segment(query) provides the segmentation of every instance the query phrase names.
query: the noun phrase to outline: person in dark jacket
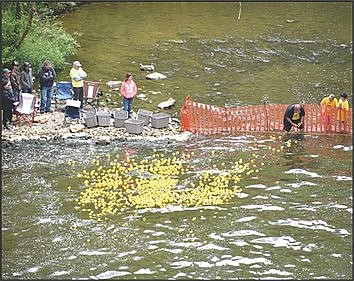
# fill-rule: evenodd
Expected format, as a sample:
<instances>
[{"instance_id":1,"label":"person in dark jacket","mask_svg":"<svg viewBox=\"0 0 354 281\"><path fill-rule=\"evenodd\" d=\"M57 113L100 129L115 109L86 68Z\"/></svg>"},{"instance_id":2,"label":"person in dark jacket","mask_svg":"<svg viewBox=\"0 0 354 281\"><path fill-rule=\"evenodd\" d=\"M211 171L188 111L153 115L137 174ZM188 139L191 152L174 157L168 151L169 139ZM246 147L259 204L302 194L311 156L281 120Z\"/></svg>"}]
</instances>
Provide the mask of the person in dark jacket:
<instances>
[{"instance_id":1,"label":"person in dark jacket","mask_svg":"<svg viewBox=\"0 0 354 281\"><path fill-rule=\"evenodd\" d=\"M15 99L15 101L19 101L19 94L21 93L20 76L19 65L17 61L14 61L12 64L12 70L10 76L11 86L12 84L13 95Z\"/></svg>"},{"instance_id":2,"label":"person in dark jacket","mask_svg":"<svg viewBox=\"0 0 354 281\"><path fill-rule=\"evenodd\" d=\"M3 111L3 124L6 129L10 129L9 126L11 124L12 120L12 111L13 107L14 99L12 91L11 83L9 79L3 77L2 80L2 87L1 104L1 108Z\"/></svg>"},{"instance_id":3,"label":"person in dark jacket","mask_svg":"<svg viewBox=\"0 0 354 281\"><path fill-rule=\"evenodd\" d=\"M23 67L23 69L20 76L20 82L21 88L23 93L28 93L32 94L33 80L32 70L31 67L30 63L26 62L24 62Z\"/></svg>"},{"instance_id":4,"label":"person in dark jacket","mask_svg":"<svg viewBox=\"0 0 354 281\"><path fill-rule=\"evenodd\" d=\"M291 130L292 126L296 127L302 131L304 128L304 123L305 111L303 107L298 103L293 103L288 106L285 112L284 117L284 129L288 132Z\"/></svg>"},{"instance_id":5,"label":"person in dark jacket","mask_svg":"<svg viewBox=\"0 0 354 281\"><path fill-rule=\"evenodd\" d=\"M44 61L39 71L39 82L41 90L41 92L40 113L49 112L54 112L51 108L51 101L53 93L53 87L54 81L56 78L56 73L50 62L51 61L45 60L47 61Z\"/></svg>"}]
</instances>

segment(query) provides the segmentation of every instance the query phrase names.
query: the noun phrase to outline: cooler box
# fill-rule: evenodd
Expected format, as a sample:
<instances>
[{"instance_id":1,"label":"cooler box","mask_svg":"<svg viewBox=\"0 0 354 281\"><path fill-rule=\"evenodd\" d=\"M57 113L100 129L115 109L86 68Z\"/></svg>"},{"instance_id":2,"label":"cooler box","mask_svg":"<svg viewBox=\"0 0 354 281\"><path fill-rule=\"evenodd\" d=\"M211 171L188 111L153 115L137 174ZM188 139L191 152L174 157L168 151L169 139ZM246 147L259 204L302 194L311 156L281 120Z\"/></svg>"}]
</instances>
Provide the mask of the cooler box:
<instances>
[{"instance_id":1,"label":"cooler box","mask_svg":"<svg viewBox=\"0 0 354 281\"><path fill-rule=\"evenodd\" d=\"M114 111L114 126L118 128L125 128L124 121L128 119L128 112L126 111L121 110L118 110Z\"/></svg>"},{"instance_id":2,"label":"cooler box","mask_svg":"<svg viewBox=\"0 0 354 281\"><path fill-rule=\"evenodd\" d=\"M66 101L65 112L65 117L63 118L69 117L73 119L79 119L80 117L80 108L81 102L78 100L68 100Z\"/></svg>"},{"instance_id":3,"label":"cooler box","mask_svg":"<svg viewBox=\"0 0 354 281\"><path fill-rule=\"evenodd\" d=\"M98 124L98 126L102 127L106 127L110 125L110 113L105 111L100 111L96 113Z\"/></svg>"},{"instance_id":4,"label":"cooler box","mask_svg":"<svg viewBox=\"0 0 354 281\"><path fill-rule=\"evenodd\" d=\"M137 113L137 119L142 120L144 121L144 125L148 125L150 121L150 118L153 113L154 112L142 109L139 109Z\"/></svg>"},{"instance_id":5,"label":"cooler box","mask_svg":"<svg viewBox=\"0 0 354 281\"><path fill-rule=\"evenodd\" d=\"M126 129L127 132L133 134L141 134L143 130L144 124L144 120L136 119L132 119L132 118L124 121L124 125Z\"/></svg>"},{"instance_id":6,"label":"cooler box","mask_svg":"<svg viewBox=\"0 0 354 281\"><path fill-rule=\"evenodd\" d=\"M96 111L89 111L85 113L84 114L84 120L85 124L88 128L95 127L98 125L96 113Z\"/></svg>"},{"instance_id":7,"label":"cooler box","mask_svg":"<svg viewBox=\"0 0 354 281\"><path fill-rule=\"evenodd\" d=\"M151 126L154 128L163 128L168 127L170 115L166 113L160 112L161 113L152 114L151 119Z\"/></svg>"}]
</instances>

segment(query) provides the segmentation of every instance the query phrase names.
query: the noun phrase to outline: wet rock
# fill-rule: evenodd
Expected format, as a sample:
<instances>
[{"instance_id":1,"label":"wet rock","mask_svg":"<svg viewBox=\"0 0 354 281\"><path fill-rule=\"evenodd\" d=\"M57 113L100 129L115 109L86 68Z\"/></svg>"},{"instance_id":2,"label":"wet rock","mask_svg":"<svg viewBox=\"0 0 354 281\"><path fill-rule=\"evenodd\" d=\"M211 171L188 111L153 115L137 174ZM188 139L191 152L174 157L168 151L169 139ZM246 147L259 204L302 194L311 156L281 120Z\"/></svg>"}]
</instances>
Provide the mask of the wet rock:
<instances>
[{"instance_id":1,"label":"wet rock","mask_svg":"<svg viewBox=\"0 0 354 281\"><path fill-rule=\"evenodd\" d=\"M147 75L146 78L146 79L150 80L154 80L163 79L167 78L167 76L158 72L154 72L152 73Z\"/></svg>"},{"instance_id":2,"label":"wet rock","mask_svg":"<svg viewBox=\"0 0 354 281\"><path fill-rule=\"evenodd\" d=\"M115 87L120 87L122 83L122 81L109 81L105 84L108 86L112 88ZM118 89L119 91L119 88Z\"/></svg>"},{"instance_id":3,"label":"wet rock","mask_svg":"<svg viewBox=\"0 0 354 281\"><path fill-rule=\"evenodd\" d=\"M108 136L101 136L103 137L99 137L96 141L96 144L101 145L107 145L111 143L111 138Z\"/></svg>"},{"instance_id":4,"label":"wet rock","mask_svg":"<svg viewBox=\"0 0 354 281\"><path fill-rule=\"evenodd\" d=\"M154 71L154 66L153 64L145 65L140 63L139 66L140 66L140 70L145 71Z\"/></svg>"},{"instance_id":5,"label":"wet rock","mask_svg":"<svg viewBox=\"0 0 354 281\"><path fill-rule=\"evenodd\" d=\"M171 108L175 103L177 101L172 98L167 99L169 100L159 103L158 106L161 110L162 109Z\"/></svg>"}]
</instances>

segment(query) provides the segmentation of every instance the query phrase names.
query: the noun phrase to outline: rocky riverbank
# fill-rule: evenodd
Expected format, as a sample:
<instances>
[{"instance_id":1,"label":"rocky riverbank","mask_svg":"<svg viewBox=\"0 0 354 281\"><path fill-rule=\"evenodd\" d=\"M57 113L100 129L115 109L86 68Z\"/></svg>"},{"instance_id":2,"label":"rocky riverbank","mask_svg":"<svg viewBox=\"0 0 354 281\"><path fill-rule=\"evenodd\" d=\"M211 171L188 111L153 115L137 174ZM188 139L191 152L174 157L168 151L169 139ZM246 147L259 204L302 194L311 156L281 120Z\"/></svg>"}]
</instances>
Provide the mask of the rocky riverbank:
<instances>
[{"instance_id":1,"label":"rocky riverbank","mask_svg":"<svg viewBox=\"0 0 354 281\"><path fill-rule=\"evenodd\" d=\"M132 138L175 138L181 135L186 136L186 134L181 132L179 119L171 117L169 123L168 127L159 129L153 128L152 129L151 124L145 125L142 133L140 135L127 133L125 128L116 128L114 125L114 118L110 118L110 126L106 127L96 127L88 128L85 124L84 118L77 119L65 118L64 120L64 113L59 111L55 111L52 113L38 114L35 118L35 122L30 126L26 123L21 122L19 125L12 125L9 130L2 128L2 143L12 144L25 141L47 141L52 139L56 140L65 139L89 139L98 144L108 144L116 140L126 140Z\"/></svg>"}]
</instances>

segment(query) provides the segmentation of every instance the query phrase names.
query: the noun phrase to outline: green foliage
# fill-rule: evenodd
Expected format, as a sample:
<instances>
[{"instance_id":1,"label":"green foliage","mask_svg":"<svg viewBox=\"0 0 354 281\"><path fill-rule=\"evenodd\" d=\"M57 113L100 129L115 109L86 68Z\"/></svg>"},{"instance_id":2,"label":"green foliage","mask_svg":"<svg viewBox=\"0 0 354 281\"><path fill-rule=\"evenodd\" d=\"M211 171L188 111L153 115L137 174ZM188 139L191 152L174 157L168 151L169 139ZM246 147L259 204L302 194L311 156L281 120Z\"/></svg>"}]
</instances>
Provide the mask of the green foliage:
<instances>
[{"instance_id":1,"label":"green foliage","mask_svg":"<svg viewBox=\"0 0 354 281\"><path fill-rule=\"evenodd\" d=\"M51 4L46 5L42 3L37 5L29 31L17 50L16 45L20 40L28 24L29 16L31 7L29 3L12 2L3 5L2 24L2 42L3 46L2 53L2 64L6 66L10 66L12 61L16 60L21 64L26 61L31 62L34 73L37 73L44 60L48 60L52 62L55 68L58 70L63 68L65 64L65 60L74 54L78 45L73 36L65 32L60 22L54 20L53 16L48 15L55 13Z\"/></svg>"}]
</instances>

